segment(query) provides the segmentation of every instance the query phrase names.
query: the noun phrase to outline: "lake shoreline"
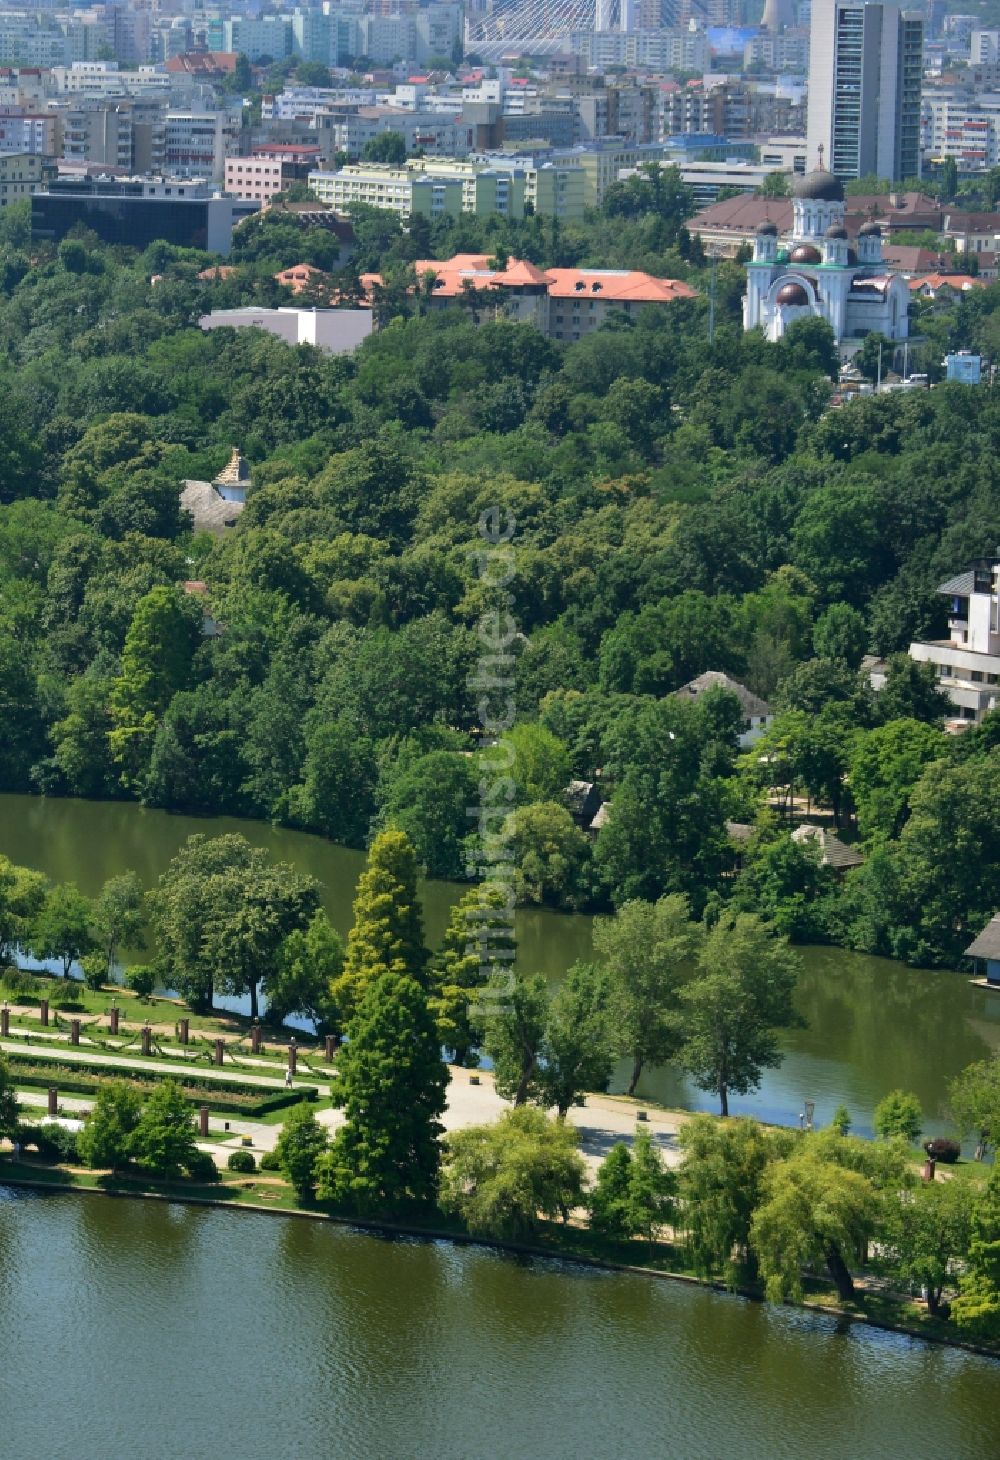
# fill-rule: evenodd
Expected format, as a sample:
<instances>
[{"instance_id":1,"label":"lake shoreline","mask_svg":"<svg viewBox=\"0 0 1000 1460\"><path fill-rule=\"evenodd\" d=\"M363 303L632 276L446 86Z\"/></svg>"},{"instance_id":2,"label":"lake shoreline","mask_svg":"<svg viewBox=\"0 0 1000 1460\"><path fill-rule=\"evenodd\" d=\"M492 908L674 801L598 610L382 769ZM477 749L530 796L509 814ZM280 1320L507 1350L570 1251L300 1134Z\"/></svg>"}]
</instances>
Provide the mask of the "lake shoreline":
<instances>
[{"instance_id":1,"label":"lake shoreline","mask_svg":"<svg viewBox=\"0 0 1000 1460\"><path fill-rule=\"evenodd\" d=\"M279 1207L243 1200L230 1201L172 1190L138 1190L80 1186L71 1182L38 1180L8 1172L0 1164L0 1185L77 1196L95 1196L121 1200L142 1200L327 1223L368 1233L448 1242L456 1246L481 1248L516 1257L534 1257L683 1284L757 1303L765 1302L762 1292L748 1287L729 1288L719 1280L703 1278L695 1274L627 1263L576 1252L555 1241L550 1244L521 1243L477 1236L471 1233L386 1219L369 1219L295 1207ZM952 1348L1000 1363L1000 1345L992 1346L897 1321L820 1302L806 1300L796 1303L786 1301L783 1306L900 1335L938 1346Z\"/></svg>"}]
</instances>

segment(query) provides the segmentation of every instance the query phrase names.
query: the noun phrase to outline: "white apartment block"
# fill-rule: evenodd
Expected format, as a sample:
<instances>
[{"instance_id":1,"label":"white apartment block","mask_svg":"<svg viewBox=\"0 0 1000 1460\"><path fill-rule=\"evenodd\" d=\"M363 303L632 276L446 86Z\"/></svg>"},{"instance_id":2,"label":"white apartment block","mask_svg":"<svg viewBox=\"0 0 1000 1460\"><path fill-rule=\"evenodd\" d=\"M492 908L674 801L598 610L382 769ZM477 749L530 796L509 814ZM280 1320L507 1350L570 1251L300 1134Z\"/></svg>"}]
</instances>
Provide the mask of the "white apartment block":
<instances>
[{"instance_id":1,"label":"white apartment block","mask_svg":"<svg viewBox=\"0 0 1000 1460\"><path fill-rule=\"evenodd\" d=\"M706 31L693 22L689 28L623 31L580 31L572 34L569 42L570 50L581 56L589 67L637 66L666 71L680 70L702 72L708 69L710 62L710 47Z\"/></svg>"},{"instance_id":2,"label":"white apartment block","mask_svg":"<svg viewBox=\"0 0 1000 1460\"><path fill-rule=\"evenodd\" d=\"M1000 702L1000 557L981 559L964 572L940 585L939 591L950 598L949 638L945 640L911 643L909 653L912 659L934 665L939 685L956 709L956 720L977 722Z\"/></svg>"},{"instance_id":3,"label":"white apartment block","mask_svg":"<svg viewBox=\"0 0 1000 1460\"><path fill-rule=\"evenodd\" d=\"M117 62L107 61L76 61L72 65L53 67L50 73L50 85L55 95L115 96L157 93L168 94L175 79L161 67L149 65L126 71L119 70Z\"/></svg>"},{"instance_id":4,"label":"white apartment block","mask_svg":"<svg viewBox=\"0 0 1000 1460\"><path fill-rule=\"evenodd\" d=\"M164 167L176 177L205 178L222 182L226 158L238 148L242 119L236 113L170 110L166 113Z\"/></svg>"},{"instance_id":5,"label":"white apartment block","mask_svg":"<svg viewBox=\"0 0 1000 1460\"><path fill-rule=\"evenodd\" d=\"M924 155L936 159L953 158L962 171L984 170L1000 164L1000 94L983 93L975 96L931 92L924 97L922 112L922 139Z\"/></svg>"}]
</instances>

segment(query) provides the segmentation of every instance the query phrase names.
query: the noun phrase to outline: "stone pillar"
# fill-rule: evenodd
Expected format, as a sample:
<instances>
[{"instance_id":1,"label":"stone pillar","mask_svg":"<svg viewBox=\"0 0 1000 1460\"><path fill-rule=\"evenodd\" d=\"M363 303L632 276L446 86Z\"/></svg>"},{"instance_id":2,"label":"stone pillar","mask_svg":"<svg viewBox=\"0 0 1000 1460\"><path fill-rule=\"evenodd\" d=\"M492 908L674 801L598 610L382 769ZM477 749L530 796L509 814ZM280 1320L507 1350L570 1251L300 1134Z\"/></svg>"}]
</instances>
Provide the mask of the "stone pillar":
<instances>
[{"instance_id":1,"label":"stone pillar","mask_svg":"<svg viewBox=\"0 0 1000 1460\"><path fill-rule=\"evenodd\" d=\"M294 1077L297 1067L297 1045L294 1036L290 1042L288 1048L288 1070Z\"/></svg>"},{"instance_id":2,"label":"stone pillar","mask_svg":"<svg viewBox=\"0 0 1000 1460\"><path fill-rule=\"evenodd\" d=\"M120 1010L116 1004L109 1009L109 1031L112 1035L117 1036L119 1032L119 1028Z\"/></svg>"},{"instance_id":3,"label":"stone pillar","mask_svg":"<svg viewBox=\"0 0 1000 1460\"><path fill-rule=\"evenodd\" d=\"M80 1038L81 1022L79 1018L72 1018L70 1024L70 1043L74 1046L79 1046Z\"/></svg>"},{"instance_id":4,"label":"stone pillar","mask_svg":"<svg viewBox=\"0 0 1000 1460\"><path fill-rule=\"evenodd\" d=\"M10 1011L8 1005L4 1004L0 1010L0 1036L5 1038L9 1036Z\"/></svg>"},{"instance_id":5,"label":"stone pillar","mask_svg":"<svg viewBox=\"0 0 1000 1460\"><path fill-rule=\"evenodd\" d=\"M43 1027L48 1027L49 1019L49 1001L43 998L40 1002L40 1019Z\"/></svg>"},{"instance_id":6,"label":"stone pillar","mask_svg":"<svg viewBox=\"0 0 1000 1460\"><path fill-rule=\"evenodd\" d=\"M214 1064L220 1067L223 1063L225 1045L224 1041L220 1038L216 1038L214 1042Z\"/></svg>"},{"instance_id":7,"label":"stone pillar","mask_svg":"<svg viewBox=\"0 0 1000 1460\"><path fill-rule=\"evenodd\" d=\"M260 1025L255 1022L251 1027L250 1033L251 1045L251 1050L253 1054L259 1054L262 1046L262 1030Z\"/></svg>"},{"instance_id":8,"label":"stone pillar","mask_svg":"<svg viewBox=\"0 0 1000 1460\"><path fill-rule=\"evenodd\" d=\"M58 1092L57 1087L48 1087L47 1096L47 1112L49 1116L55 1116L58 1112Z\"/></svg>"},{"instance_id":9,"label":"stone pillar","mask_svg":"<svg viewBox=\"0 0 1000 1460\"><path fill-rule=\"evenodd\" d=\"M935 1181L936 1161L931 1158L927 1158L923 1164L922 1173L922 1177L923 1181L929 1183Z\"/></svg>"},{"instance_id":10,"label":"stone pillar","mask_svg":"<svg viewBox=\"0 0 1000 1460\"><path fill-rule=\"evenodd\" d=\"M199 1133L201 1137L206 1138L209 1134L209 1107L206 1105L201 1105L199 1112Z\"/></svg>"},{"instance_id":11,"label":"stone pillar","mask_svg":"<svg viewBox=\"0 0 1000 1460\"><path fill-rule=\"evenodd\" d=\"M141 1030L141 1052L143 1056L147 1056L151 1055L152 1036L150 1024L146 1023Z\"/></svg>"},{"instance_id":12,"label":"stone pillar","mask_svg":"<svg viewBox=\"0 0 1000 1460\"><path fill-rule=\"evenodd\" d=\"M325 1059L327 1063L332 1062L338 1046L337 1036L330 1034L325 1036Z\"/></svg>"},{"instance_id":13,"label":"stone pillar","mask_svg":"<svg viewBox=\"0 0 1000 1460\"><path fill-rule=\"evenodd\" d=\"M182 1045L187 1046L189 1042L190 1026L189 1018L183 1016L179 1021L179 1040Z\"/></svg>"}]
</instances>

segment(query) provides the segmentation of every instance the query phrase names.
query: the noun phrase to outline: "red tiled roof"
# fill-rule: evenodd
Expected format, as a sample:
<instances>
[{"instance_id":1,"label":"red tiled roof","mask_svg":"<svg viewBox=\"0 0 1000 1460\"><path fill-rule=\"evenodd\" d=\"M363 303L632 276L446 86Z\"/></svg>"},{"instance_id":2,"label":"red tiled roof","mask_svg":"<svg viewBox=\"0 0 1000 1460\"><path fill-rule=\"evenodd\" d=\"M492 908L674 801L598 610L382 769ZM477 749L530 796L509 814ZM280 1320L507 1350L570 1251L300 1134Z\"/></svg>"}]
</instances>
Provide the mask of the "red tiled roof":
<instances>
[{"instance_id":1,"label":"red tiled roof","mask_svg":"<svg viewBox=\"0 0 1000 1460\"><path fill-rule=\"evenodd\" d=\"M696 297L697 291L689 285L679 280L656 278L640 271L559 269L548 271L550 297L571 297L600 294L602 298L625 301L670 301L675 299Z\"/></svg>"},{"instance_id":2,"label":"red tiled roof","mask_svg":"<svg viewBox=\"0 0 1000 1460\"><path fill-rule=\"evenodd\" d=\"M925 288L935 292L943 287L947 287L959 292L964 292L970 289L986 287L984 280L974 276L959 274L928 273L908 280L910 291L918 291Z\"/></svg>"},{"instance_id":3,"label":"red tiled roof","mask_svg":"<svg viewBox=\"0 0 1000 1460\"><path fill-rule=\"evenodd\" d=\"M213 265L199 272L197 278L201 281L225 280L238 272L237 265Z\"/></svg>"},{"instance_id":4,"label":"red tiled roof","mask_svg":"<svg viewBox=\"0 0 1000 1460\"><path fill-rule=\"evenodd\" d=\"M460 254L446 261L420 260L413 265L418 279L430 271L436 275L434 293L437 298L460 297L469 286L480 289L545 285L550 298L600 297L606 300L645 302L667 302L679 298L695 297L697 291L685 283L671 279L658 279L639 271L588 269L553 269L545 271L525 260L510 259L504 272L490 269L491 255Z\"/></svg>"}]
</instances>

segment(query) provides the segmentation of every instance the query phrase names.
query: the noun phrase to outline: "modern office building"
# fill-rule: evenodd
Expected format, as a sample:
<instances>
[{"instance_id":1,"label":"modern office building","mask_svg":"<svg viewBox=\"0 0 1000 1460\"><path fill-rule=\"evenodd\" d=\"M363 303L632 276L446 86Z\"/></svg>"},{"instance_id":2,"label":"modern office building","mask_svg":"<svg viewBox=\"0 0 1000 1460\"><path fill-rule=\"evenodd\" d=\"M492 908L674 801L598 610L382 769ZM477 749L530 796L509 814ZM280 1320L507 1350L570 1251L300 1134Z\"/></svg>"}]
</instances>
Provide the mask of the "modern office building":
<instances>
[{"instance_id":1,"label":"modern office building","mask_svg":"<svg viewBox=\"0 0 1000 1460\"><path fill-rule=\"evenodd\" d=\"M920 15L874 0L812 0L807 133L808 166L813 167L820 161L841 179L873 174L896 181L919 176L923 21Z\"/></svg>"},{"instance_id":2,"label":"modern office building","mask_svg":"<svg viewBox=\"0 0 1000 1460\"><path fill-rule=\"evenodd\" d=\"M144 249L153 242L163 241L183 247L193 247L224 255L230 252L234 225L259 208L258 202L215 196L205 184L172 179L149 181L140 179L54 179L32 195L32 240L59 242L79 223L94 231L103 242Z\"/></svg>"}]
</instances>

